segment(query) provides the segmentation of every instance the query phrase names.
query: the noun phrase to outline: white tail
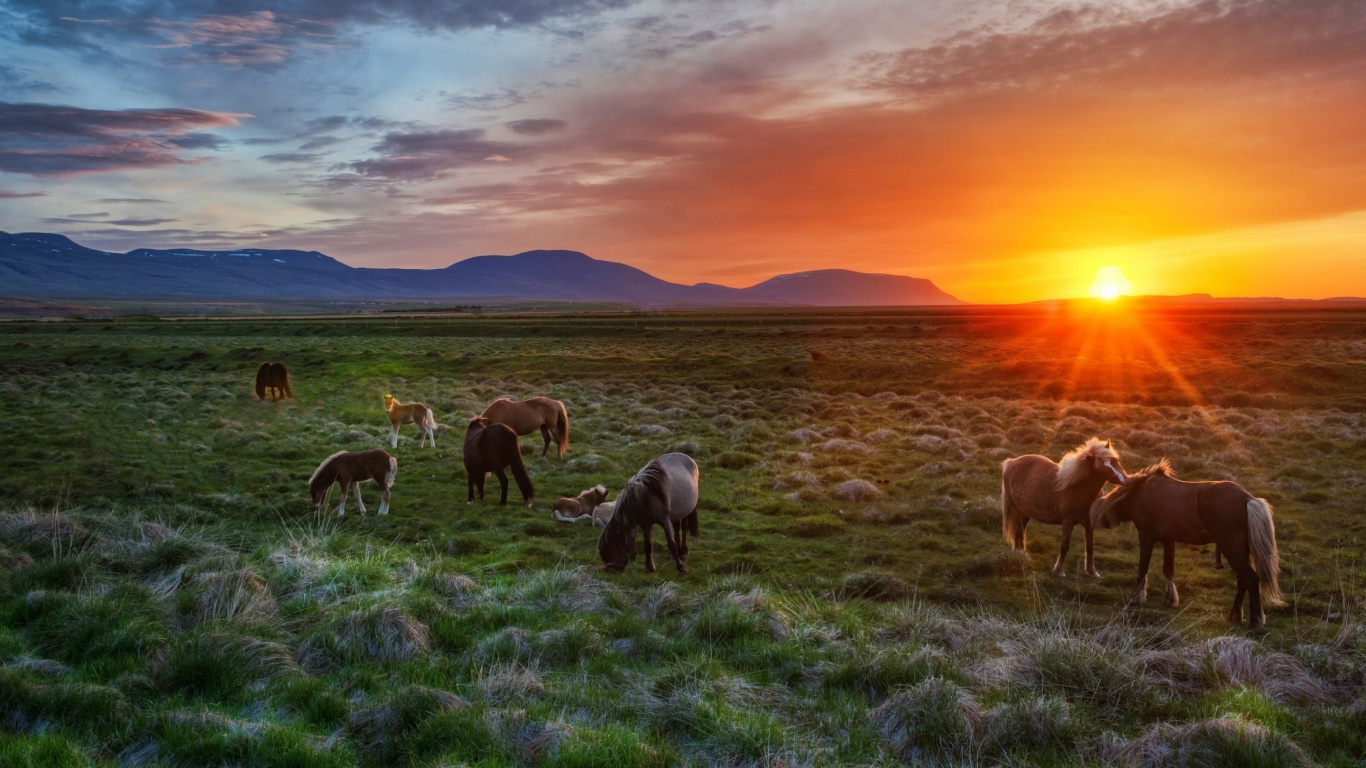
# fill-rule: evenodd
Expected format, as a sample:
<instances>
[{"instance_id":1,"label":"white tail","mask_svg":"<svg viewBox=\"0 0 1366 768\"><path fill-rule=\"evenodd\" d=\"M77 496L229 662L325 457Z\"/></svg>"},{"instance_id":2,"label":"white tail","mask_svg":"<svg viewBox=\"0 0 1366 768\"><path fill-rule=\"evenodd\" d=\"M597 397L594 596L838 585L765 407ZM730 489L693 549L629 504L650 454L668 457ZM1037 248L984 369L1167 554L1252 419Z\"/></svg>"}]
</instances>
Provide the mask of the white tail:
<instances>
[{"instance_id":1,"label":"white tail","mask_svg":"<svg viewBox=\"0 0 1366 768\"><path fill-rule=\"evenodd\" d=\"M397 462L395 457L389 456L389 470L385 478L385 487L390 488L393 486L396 475L397 467Z\"/></svg>"},{"instance_id":2,"label":"white tail","mask_svg":"<svg viewBox=\"0 0 1366 768\"><path fill-rule=\"evenodd\" d=\"M1260 590L1263 599L1270 605L1284 605L1278 583L1279 565L1278 551L1275 535L1272 506L1264 499L1255 497L1247 503L1249 548L1253 566L1258 575Z\"/></svg>"}]
</instances>

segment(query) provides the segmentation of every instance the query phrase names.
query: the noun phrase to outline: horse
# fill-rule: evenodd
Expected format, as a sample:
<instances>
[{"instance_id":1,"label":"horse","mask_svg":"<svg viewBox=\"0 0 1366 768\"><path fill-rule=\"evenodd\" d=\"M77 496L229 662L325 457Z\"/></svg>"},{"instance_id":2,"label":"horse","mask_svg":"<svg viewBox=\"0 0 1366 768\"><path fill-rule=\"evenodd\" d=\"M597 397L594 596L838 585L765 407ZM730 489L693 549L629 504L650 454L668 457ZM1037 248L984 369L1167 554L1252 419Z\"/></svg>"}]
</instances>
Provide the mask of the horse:
<instances>
[{"instance_id":1,"label":"horse","mask_svg":"<svg viewBox=\"0 0 1366 768\"><path fill-rule=\"evenodd\" d=\"M1013 549L1024 551L1026 543L1025 528L1031 520L1063 527L1059 554L1052 570L1058 576L1065 576L1065 559L1069 550L1073 526L1083 525L1085 546L1084 569L1089 576L1099 577L1094 560L1094 536L1089 514L1091 505L1108 481L1123 486L1126 476L1118 454L1110 442L1093 437L1068 453L1056 464L1045 456L1029 455L1006 459L1002 464L1002 527L1006 539Z\"/></svg>"},{"instance_id":2,"label":"horse","mask_svg":"<svg viewBox=\"0 0 1366 768\"><path fill-rule=\"evenodd\" d=\"M484 497L486 476L490 471L497 476L501 486L500 507L507 504L508 480L503 468L510 467L526 506L531 507L536 493L521 457L520 444L516 433L506 425L489 422L484 416L474 416L468 424L463 451L463 461L467 476L469 494L467 504L474 501L476 487L481 501Z\"/></svg>"},{"instance_id":3,"label":"horse","mask_svg":"<svg viewBox=\"0 0 1366 768\"><path fill-rule=\"evenodd\" d=\"M1126 521L1132 522L1139 533L1140 552L1137 584L1131 600L1146 602L1147 574L1154 544L1161 542L1164 554L1163 572L1167 581L1166 604L1174 607L1180 603L1174 576L1175 544L1180 543L1199 545L1213 543L1236 574L1237 593L1227 619L1232 623L1241 623L1244 594L1250 594L1249 629L1264 626L1263 600L1274 606L1284 605L1278 583L1279 565L1272 506L1264 499L1253 497L1244 487L1232 481L1185 482L1177 479L1169 462L1165 459L1129 477L1127 483L1092 503L1090 514L1092 525L1108 529Z\"/></svg>"},{"instance_id":4,"label":"horse","mask_svg":"<svg viewBox=\"0 0 1366 768\"><path fill-rule=\"evenodd\" d=\"M344 516L349 491L354 490L356 502L362 515L366 514L358 483L373 480L379 485L381 493L381 504L378 514L384 515L389 513L390 493L396 474L397 460L383 449L374 449L361 452L340 451L330 456L320 464L308 480L314 506L317 511L323 511L333 483L341 484L342 490L341 502L337 512L338 516Z\"/></svg>"},{"instance_id":5,"label":"horse","mask_svg":"<svg viewBox=\"0 0 1366 768\"><path fill-rule=\"evenodd\" d=\"M384 407L391 425L391 447L396 448L400 425L413 424L417 426L422 436L419 445L420 449L429 437L435 449L435 439L436 423L432 409L422 403L418 402L403 404L392 395L387 393L383 397Z\"/></svg>"},{"instance_id":6,"label":"horse","mask_svg":"<svg viewBox=\"0 0 1366 768\"><path fill-rule=\"evenodd\" d=\"M681 453L668 453L648 463L625 485L615 501L615 512L603 528L598 541L598 552L607 571L621 573L634 555L634 536L636 527L643 528L647 573L655 572L651 527L657 524L663 528L668 547L680 575L687 575L689 570L685 562L688 556L687 534L700 535L697 513L699 474L696 462L688 455Z\"/></svg>"},{"instance_id":7,"label":"horse","mask_svg":"<svg viewBox=\"0 0 1366 768\"><path fill-rule=\"evenodd\" d=\"M559 457L565 457L569 446L569 421L564 403L547 397L536 396L523 401L514 401L508 398L499 398L487 406L482 415L492 423L504 424L511 427L519 437L529 435L539 430L543 436L544 444L542 458L547 456L553 437L557 444Z\"/></svg>"},{"instance_id":8,"label":"horse","mask_svg":"<svg viewBox=\"0 0 1366 768\"><path fill-rule=\"evenodd\" d=\"M604 485L600 484L581 492L576 498L563 497L557 500L552 507L552 519L562 522L576 522L583 519L595 519L594 514L596 507L605 502L608 492Z\"/></svg>"},{"instance_id":9,"label":"horse","mask_svg":"<svg viewBox=\"0 0 1366 768\"><path fill-rule=\"evenodd\" d=\"M265 400L267 389L271 390L272 398L276 401L285 397L293 398L288 367L283 363L277 363L263 362L258 370L255 383L255 391L259 399Z\"/></svg>"}]
</instances>

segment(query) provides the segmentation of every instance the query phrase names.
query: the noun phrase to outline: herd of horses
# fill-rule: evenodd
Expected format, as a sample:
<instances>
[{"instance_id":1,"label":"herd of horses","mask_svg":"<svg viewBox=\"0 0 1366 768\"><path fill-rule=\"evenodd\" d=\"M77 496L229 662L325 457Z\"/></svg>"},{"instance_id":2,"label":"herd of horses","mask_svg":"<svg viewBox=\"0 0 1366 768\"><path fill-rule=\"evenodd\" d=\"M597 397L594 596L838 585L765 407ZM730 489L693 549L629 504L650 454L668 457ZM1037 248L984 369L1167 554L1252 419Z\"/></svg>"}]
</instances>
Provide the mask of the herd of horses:
<instances>
[{"instance_id":1,"label":"herd of horses","mask_svg":"<svg viewBox=\"0 0 1366 768\"><path fill-rule=\"evenodd\" d=\"M1130 475L1124 468L1112 442L1093 437L1055 462L1042 455L1024 455L1003 461L1001 497L1003 534L1012 549L1025 550L1027 525L1032 521L1063 527L1054 573L1061 577L1075 526L1084 531L1084 571L1098 578L1094 552L1094 531L1132 522L1139 537L1138 580L1130 601L1146 602L1148 568L1155 544L1163 545L1167 606L1180 603L1173 570L1176 544L1214 545L1216 566L1226 558L1237 579L1237 593L1227 619L1240 624L1244 597L1250 597L1249 627L1264 625L1263 604L1283 605L1278 583L1279 564L1271 504L1230 481L1190 482L1179 480L1167 459ZM650 461L625 483L615 500L609 502L607 486L598 484L574 497L557 499L551 517L560 522L591 520L600 531L597 547L604 569L620 573L635 556L635 531L643 532L646 572L654 572L652 528L660 525L679 574L687 574L688 536L700 534L697 511L700 473L694 458L682 453L669 453ZM509 470L528 509L535 499L535 489L521 455L519 437L541 432L545 459L553 441L562 458L569 448L569 420L564 403L542 396L520 401L500 397L467 423L463 454L468 486L468 503L484 499L487 474L493 474L501 484L500 505L507 505ZM357 452L340 451L324 460L310 478L313 505L324 510L332 485L342 486L341 516L352 492L362 515L365 511L357 483L374 481L383 496L379 514L387 514L398 461L383 448ZM388 393L382 397L391 428L391 447L396 447L399 426L414 423L421 434L419 449L429 440L434 448L437 425L432 410L423 403L401 403ZM287 367L263 363L256 384L258 397L274 386L291 397Z\"/></svg>"}]
</instances>

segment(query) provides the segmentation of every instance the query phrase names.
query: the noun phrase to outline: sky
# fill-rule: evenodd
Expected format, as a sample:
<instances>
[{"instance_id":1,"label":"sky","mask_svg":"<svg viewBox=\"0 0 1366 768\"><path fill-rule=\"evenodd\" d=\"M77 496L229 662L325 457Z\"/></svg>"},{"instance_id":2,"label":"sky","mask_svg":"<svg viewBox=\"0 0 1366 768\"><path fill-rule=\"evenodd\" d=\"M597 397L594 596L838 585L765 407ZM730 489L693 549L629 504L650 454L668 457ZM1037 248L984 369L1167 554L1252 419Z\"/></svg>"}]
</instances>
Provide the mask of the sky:
<instances>
[{"instance_id":1,"label":"sky","mask_svg":"<svg viewBox=\"0 0 1366 768\"><path fill-rule=\"evenodd\" d=\"M636 266L668 280L746 286L780 273L833 267L925 277L967 302L1014 302L1087 295L1102 268L1114 268L1136 293L1301 297L1366 296L1366 0L1332 0L1063 3L1028 0L497 0L0 0L0 230L57 232L99 249L275 247L321 251L355 266L440 267L471 256L560 247Z\"/></svg>"}]
</instances>

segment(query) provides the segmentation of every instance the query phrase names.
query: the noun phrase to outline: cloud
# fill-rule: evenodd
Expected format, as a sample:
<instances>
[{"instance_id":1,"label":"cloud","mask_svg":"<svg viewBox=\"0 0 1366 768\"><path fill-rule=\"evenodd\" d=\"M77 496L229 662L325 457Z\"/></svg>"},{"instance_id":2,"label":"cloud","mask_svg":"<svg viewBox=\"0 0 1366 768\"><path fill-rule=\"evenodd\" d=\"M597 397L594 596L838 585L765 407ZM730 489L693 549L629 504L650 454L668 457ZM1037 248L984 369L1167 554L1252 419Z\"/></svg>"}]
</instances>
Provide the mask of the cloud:
<instances>
[{"instance_id":1,"label":"cloud","mask_svg":"<svg viewBox=\"0 0 1366 768\"><path fill-rule=\"evenodd\" d=\"M443 91L438 94L450 108L459 110L498 111L523 104L541 94L538 90L529 92L520 86L511 86L496 91L447 93Z\"/></svg>"},{"instance_id":2,"label":"cloud","mask_svg":"<svg viewBox=\"0 0 1366 768\"><path fill-rule=\"evenodd\" d=\"M552 132L563 131L567 126L567 121L556 119L522 119L506 123L507 127L515 133L522 135L539 136Z\"/></svg>"},{"instance_id":3,"label":"cloud","mask_svg":"<svg viewBox=\"0 0 1366 768\"><path fill-rule=\"evenodd\" d=\"M506 162L526 157L531 153L523 146L506 142L491 141L484 138L484 129L447 130L389 132L373 149L380 157L349 163L347 167L361 176L396 181L408 181L438 178L457 168L489 162L494 157L499 162Z\"/></svg>"},{"instance_id":4,"label":"cloud","mask_svg":"<svg viewBox=\"0 0 1366 768\"><path fill-rule=\"evenodd\" d=\"M280 164L305 163L313 162L320 158L320 155L311 153L301 152L287 152L266 155L258 158L266 162Z\"/></svg>"},{"instance_id":5,"label":"cloud","mask_svg":"<svg viewBox=\"0 0 1366 768\"><path fill-rule=\"evenodd\" d=\"M58 176L149 168L193 162L182 154L187 150L217 148L224 140L212 134L195 132L201 128L239 125L239 115L190 109L154 109L100 110L48 104L0 103L0 171L40 176Z\"/></svg>"},{"instance_id":6,"label":"cloud","mask_svg":"<svg viewBox=\"0 0 1366 768\"><path fill-rule=\"evenodd\" d=\"M110 204L168 204L166 200L151 198L103 198L95 201Z\"/></svg>"},{"instance_id":7,"label":"cloud","mask_svg":"<svg viewBox=\"0 0 1366 768\"><path fill-rule=\"evenodd\" d=\"M40 93L53 93L63 89L51 82L33 77L30 70L8 64L0 63L0 92L33 94Z\"/></svg>"},{"instance_id":8,"label":"cloud","mask_svg":"<svg viewBox=\"0 0 1366 768\"><path fill-rule=\"evenodd\" d=\"M172 218L123 218L125 219L112 220L106 223L111 225L131 227L138 227L155 226L167 223L178 221L178 219Z\"/></svg>"},{"instance_id":9,"label":"cloud","mask_svg":"<svg viewBox=\"0 0 1366 768\"><path fill-rule=\"evenodd\" d=\"M304 151L324 148L338 143L342 140L334 136L326 135L322 135L311 139L300 146L299 149Z\"/></svg>"},{"instance_id":10,"label":"cloud","mask_svg":"<svg viewBox=\"0 0 1366 768\"><path fill-rule=\"evenodd\" d=\"M6 189L0 188L0 199L20 199L46 197L50 193L44 192L18 192Z\"/></svg>"}]
</instances>

